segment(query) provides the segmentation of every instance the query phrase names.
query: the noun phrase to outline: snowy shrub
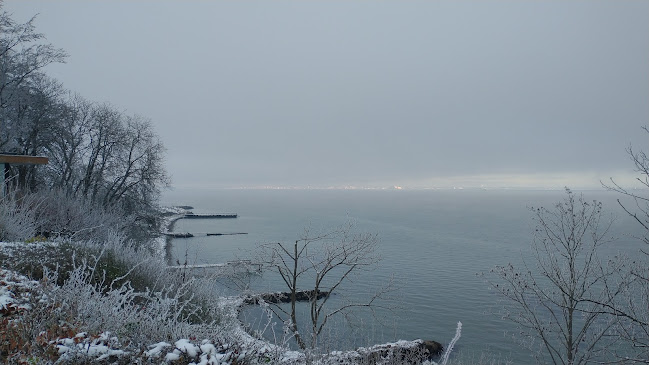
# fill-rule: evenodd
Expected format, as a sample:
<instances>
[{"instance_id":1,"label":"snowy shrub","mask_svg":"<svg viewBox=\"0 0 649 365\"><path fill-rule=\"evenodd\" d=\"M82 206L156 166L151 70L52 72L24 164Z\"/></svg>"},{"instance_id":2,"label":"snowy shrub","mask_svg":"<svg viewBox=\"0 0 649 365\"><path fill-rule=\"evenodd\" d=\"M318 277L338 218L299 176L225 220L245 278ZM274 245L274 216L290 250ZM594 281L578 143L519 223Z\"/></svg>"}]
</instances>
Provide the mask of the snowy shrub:
<instances>
[{"instance_id":1,"label":"snowy shrub","mask_svg":"<svg viewBox=\"0 0 649 365\"><path fill-rule=\"evenodd\" d=\"M153 289L157 287L165 286L174 281L178 281L175 277L174 273L169 271L163 257L152 255L148 249L132 240L126 238L124 234L116 231L107 231L103 240L91 240L75 243L77 250L77 261L85 259L92 263L96 267L95 274L105 280L111 281L120 277L124 278L119 282L129 281L137 290Z\"/></svg>"},{"instance_id":2,"label":"snowy shrub","mask_svg":"<svg viewBox=\"0 0 649 365\"><path fill-rule=\"evenodd\" d=\"M94 204L85 198L69 196L64 191L56 190L39 191L33 194L35 200L40 201L34 212L38 232L45 236L52 238L63 237L78 241L91 239L99 241L106 241L114 231L127 232L135 223L134 217L126 216L115 208L105 207Z\"/></svg>"},{"instance_id":3,"label":"snowy shrub","mask_svg":"<svg viewBox=\"0 0 649 365\"><path fill-rule=\"evenodd\" d=\"M110 282L97 282L97 267L84 262L71 272L62 286L50 286L46 293L56 307L60 317L77 327L92 333L98 333L108 331L135 343L147 343L153 341L167 341L180 338L206 338L209 334L213 334L218 323L219 310L215 303L210 306L204 307L195 302L192 290L195 283L191 280L178 285L174 283L155 291L151 290L143 292L136 291L128 280L119 284L117 279ZM56 282L56 273L47 273L45 281Z\"/></svg>"},{"instance_id":4,"label":"snowy shrub","mask_svg":"<svg viewBox=\"0 0 649 365\"><path fill-rule=\"evenodd\" d=\"M0 200L0 240L8 241L13 240L26 240L36 235L50 239L63 238L79 241L89 240L106 241L114 231L123 233L130 238L136 238L139 244L144 245L148 243L151 233L157 229L158 220L154 218L138 218L133 215L126 215L116 207L106 207L98 205L85 198L69 196L64 191L54 189L36 192L23 195L19 192L11 192Z\"/></svg>"},{"instance_id":5,"label":"snowy shrub","mask_svg":"<svg viewBox=\"0 0 649 365\"><path fill-rule=\"evenodd\" d=\"M18 191L9 192L5 197L0 197L0 241L23 241L37 236L53 239L61 237L68 238L78 241L93 239L103 241L113 231L118 231L130 234L138 224L133 216L126 216L116 209L103 207L93 204L86 199L67 196L64 192L57 190L48 190L33 193L24 194Z\"/></svg>"},{"instance_id":6,"label":"snowy shrub","mask_svg":"<svg viewBox=\"0 0 649 365\"><path fill-rule=\"evenodd\" d=\"M73 270L61 286L55 285L57 273L46 271L45 279L38 283L6 270L0 271L0 282L8 284L0 287L1 299L7 309L2 315L12 316L0 318L0 362L16 363L71 364L89 364L104 360L113 363L158 363L162 361L178 359L178 363L227 364L257 356L255 350L246 351L238 344L246 342L234 338L232 334L236 332L236 314L230 313L231 325L225 325L209 319L225 309L232 310L215 297L211 304L212 314L204 317L200 323L192 323L188 318L199 313L198 308L192 301L190 291L194 281L187 281L182 285L155 292L136 292L128 282L116 286L111 283L95 284L91 278L97 268L84 263ZM264 354L264 359L271 358Z\"/></svg>"},{"instance_id":7,"label":"snowy shrub","mask_svg":"<svg viewBox=\"0 0 649 365\"><path fill-rule=\"evenodd\" d=\"M39 242L25 243L21 242L9 243L0 243L0 266L7 268L36 279L41 279L43 275L43 270L58 271L57 283L62 284L68 273L74 269L75 262L79 263L85 260L89 262L96 262L96 274L93 278L97 282L102 280L109 281L123 276L130 271L129 277L121 280L131 280L136 288L141 289L158 285L166 285L167 276L171 276L162 259L149 255L145 249L138 249L129 241L125 241L118 235L114 235L113 239L103 243L94 241L80 242L61 241L51 242Z\"/></svg>"},{"instance_id":8,"label":"snowy shrub","mask_svg":"<svg viewBox=\"0 0 649 365\"><path fill-rule=\"evenodd\" d=\"M30 206L30 199L24 197L20 197L16 192L9 192L4 197L0 197L0 241L23 241L28 239L34 237L36 230L36 225L34 219L34 213Z\"/></svg>"}]
</instances>

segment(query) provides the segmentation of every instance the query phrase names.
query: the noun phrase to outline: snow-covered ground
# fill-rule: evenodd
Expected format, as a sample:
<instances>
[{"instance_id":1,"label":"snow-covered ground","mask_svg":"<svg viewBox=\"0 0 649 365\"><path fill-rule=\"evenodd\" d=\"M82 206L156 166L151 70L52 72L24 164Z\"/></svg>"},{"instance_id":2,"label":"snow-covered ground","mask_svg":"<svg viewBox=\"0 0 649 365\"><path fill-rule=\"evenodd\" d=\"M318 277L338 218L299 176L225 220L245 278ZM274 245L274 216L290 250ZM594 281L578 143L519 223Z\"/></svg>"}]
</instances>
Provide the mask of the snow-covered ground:
<instances>
[{"instance_id":1,"label":"snow-covered ground","mask_svg":"<svg viewBox=\"0 0 649 365\"><path fill-rule=\"evenodd\" d=\"M31 305L30 303L33 299L32 297L39 283L15 272L3 269L0 268L0 315L5 316L17 312L31 309Z\"/></svg>"}]
</instances>

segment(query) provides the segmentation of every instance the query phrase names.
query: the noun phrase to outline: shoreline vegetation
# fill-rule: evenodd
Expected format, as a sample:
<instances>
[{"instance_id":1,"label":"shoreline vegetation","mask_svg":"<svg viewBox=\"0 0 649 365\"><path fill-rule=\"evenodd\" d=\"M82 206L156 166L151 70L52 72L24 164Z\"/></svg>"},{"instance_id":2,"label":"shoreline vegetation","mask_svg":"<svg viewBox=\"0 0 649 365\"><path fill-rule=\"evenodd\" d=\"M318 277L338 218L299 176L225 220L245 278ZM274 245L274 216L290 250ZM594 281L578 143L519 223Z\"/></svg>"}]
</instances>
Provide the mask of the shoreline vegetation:
<instances>
[{"instance_id":1,"label":"shoreline vegetation","mask_svg":"<svg viewBox=\"0 0 649 365\"><path fill-rule=\"evenodd\" d=\"M158 253L163 241L167 250L171 243L168 236L160 235L151 241L156 250L149 251L113 231L105 236L91 234L87 240L74 240L75 231L71 236L61 235L48 239L27 237L9 242L0 236L0 362L12 363L51 364L130 363L201 364L403 364L431 364L442 355L442 345L433 341L399 341L346 351L317 352L290 350L291 336L282 336L271 342L247 331L239 319L241 308L246 305L257 305L265 309L271 303L285 300L286 293L241 294L235 297L220 297L214 291L211 277L203 278L167 270L168 264ZM163 209L160 226L166 232L172 231L176 221L184 217L184 211ZM12 197L0 198L0 213L6 213ZM300 293L300 300L310 300L309 292ZM320 299L329 293L318 293Z\"/></svg>"}]
</instances>

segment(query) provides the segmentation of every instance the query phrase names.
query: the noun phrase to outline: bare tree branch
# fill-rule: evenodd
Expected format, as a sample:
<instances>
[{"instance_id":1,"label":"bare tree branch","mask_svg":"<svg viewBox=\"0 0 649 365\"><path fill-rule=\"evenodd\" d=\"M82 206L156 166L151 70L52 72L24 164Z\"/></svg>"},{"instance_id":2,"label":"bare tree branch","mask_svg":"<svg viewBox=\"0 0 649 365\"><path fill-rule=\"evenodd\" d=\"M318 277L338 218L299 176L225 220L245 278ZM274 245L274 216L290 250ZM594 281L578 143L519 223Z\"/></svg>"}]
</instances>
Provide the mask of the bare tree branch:
<instances>
[{"instance_id":1,"label":"bare tree branch","mask_svg":"<svg viewBox=\"0 0 649 365\"><path fill-rule=\"evenodd\" d=\"M281 309L273 311L283 322L287 322L299 347L306 350L318 347L318 338L332 317L345 313L357 308L378 308L382 306L378 303L392 288L381 288L366 300L345 303L330 308L330 298L337 293L344 283L350 281L353 274L378 262L379 258L376 254L378 239L375 234L358 234L353 232L354 224L348 223L323 234L314 234L306 228L302 237L291 245L276 243L261 245L260 258L266 267L278 273L287 287L290 298L290 310ZM297 308L297 292L309 293L309 323L298 323Z\"/></svg>"},{"instance_id":2,"label":"bare tree branch","mask_svg":"<svg viewBox=\"0 0 649 365\"><path fill-rule=\"evenodd\" d=\"M599 256L599 247L610 242L607 237L611 222L602 223L602 208L599 202L588 202L566 189L567 197L551 210L544 208L533 209L537 225L532 245L533 267L524 262L522 271L511 265L497 267L491 271L498 280L488 279L492 287L508 300L503 317L517 324L521 330L522 340L535 339L541 343L545 351L538 354L539 360L544 363L577 365L590 363L598 359L608 359L609 336L613 333L617 318L604 308L614 307L622 293L610 290L612 280L619 280L620 263L605 264L606 260Z\"/></svg>"}]
</instances>

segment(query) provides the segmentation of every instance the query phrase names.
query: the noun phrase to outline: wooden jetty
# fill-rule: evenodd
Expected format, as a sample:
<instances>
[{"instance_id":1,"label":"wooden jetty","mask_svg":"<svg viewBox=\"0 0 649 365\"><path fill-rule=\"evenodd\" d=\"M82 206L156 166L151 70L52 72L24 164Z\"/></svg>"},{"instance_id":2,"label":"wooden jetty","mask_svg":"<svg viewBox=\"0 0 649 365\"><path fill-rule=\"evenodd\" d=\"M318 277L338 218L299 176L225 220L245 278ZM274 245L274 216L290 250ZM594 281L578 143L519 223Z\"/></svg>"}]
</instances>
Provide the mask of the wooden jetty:
<instances>
[{"instance_id":1,"label":"wooden jetty","mask_svg":"<svg viewBox=\"0 0 649 365\"><path fill-rule=\"evenodd\" d=\"M190 219L208 219L229 218L236 218L239 216L235 213L231 213L213 214L202 214L188 213L181 217L183 218Z\"/></svg>"},{"instance_id":2,"label":"wooden jetty","mask_svg":"<svg viewBox=\"0 0 649 365\"><path fill-rule=\"evenodd\" d=\"M191 233L187 232L183 233L181 232L175 233L172 232L168 233L164 233L167 237L178 238L191 238L195 236Z\"/></svg>"},{"instance_id":3,"label":"wooden jetty","mask_svg":"<svg viewBox=\"0 0 649 365\"><path fill-rule=\"evenodd\" d=\"M165 236L173 238L190 238L198 236L220 236L241 235L245 235L249 233L236 232L238 233L200 233L178 232L166 232L168 233L163 233Z\"/></svg>"},{"instance_id":4,"label":"wooden jetty","mask_svg":"<svg viewBox=\"0 0 649 365\"><path fill-rule=\"evenodd\" d=\"M216 236L233 235L245 235L249 233L206 233L206 236Z\"/></svg>"}]
</instances>

